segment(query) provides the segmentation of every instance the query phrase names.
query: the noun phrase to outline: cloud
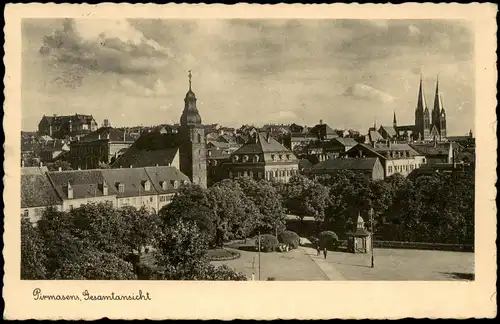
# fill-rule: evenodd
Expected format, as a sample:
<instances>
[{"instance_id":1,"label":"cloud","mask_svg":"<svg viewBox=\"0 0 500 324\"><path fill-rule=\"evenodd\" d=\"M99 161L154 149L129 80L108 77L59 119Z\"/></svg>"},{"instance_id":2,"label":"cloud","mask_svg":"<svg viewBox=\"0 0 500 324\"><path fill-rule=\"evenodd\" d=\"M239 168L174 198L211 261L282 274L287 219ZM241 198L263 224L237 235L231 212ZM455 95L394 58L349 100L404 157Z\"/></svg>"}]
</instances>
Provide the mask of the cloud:
<instances>
[{"instance_id":1,"label":"cloud","mask_svg":"<svg viewBox=\"0 0 500 324\"><path fill-rule=\"evenodd\" d=\"M281 122L292 121L297 119L297 115L294 112L281 110L281 111L276 112L272 113L267 116L266 120L268 120L271 122Z\"/></svg>"},{"instance_id":2,"label":"cloud","mask_svg":"<svg viewBox=\"0 0 500 324\"><path fill-rule=\"evenodd\" d=\"M355 99L366 100L375 100L379 102L385 103L389 103L393 102L395 98L391 95L387 93L377 89L365 84L358 84L360 83L354 85L347 88L344 93L344 96L350 97Z\"/></svg>"},{"instance_id":3,"label":"cloud","mask_svg":"<svg viewBox=\"0 0 500 324\"><path fill-rule=\"evenodd\" d=\"M43 37L43 44L39 50L42 55L49 56L55 60L83 66L88 69L106 72L114 72L124 74L131 73L146 74L166 65L170 56L170 51L153 40L147 38L127 21L123 20L65 19L60 29L53 30L53 34Z\"/></svg>"}]
</instances>

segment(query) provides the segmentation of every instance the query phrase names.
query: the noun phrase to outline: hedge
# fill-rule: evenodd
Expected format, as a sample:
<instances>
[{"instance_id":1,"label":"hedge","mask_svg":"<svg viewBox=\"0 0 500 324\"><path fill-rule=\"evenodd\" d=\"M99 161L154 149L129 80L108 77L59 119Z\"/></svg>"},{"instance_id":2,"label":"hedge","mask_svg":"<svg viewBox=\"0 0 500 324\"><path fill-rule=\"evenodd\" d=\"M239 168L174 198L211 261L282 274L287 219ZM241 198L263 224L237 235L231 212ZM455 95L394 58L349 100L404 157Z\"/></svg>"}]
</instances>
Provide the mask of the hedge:
<instances>
[{"instance_id":1,"label":"hedge","mask_svg":"<svg viewBox=\"0 0 500 324\"><path fill-rule=\"evenodd\" d=\"M294 249L298 248L300 242L300 238L298 234L292 231L286 230L278 235L278 241L281 243L289 245L292 249Z\"/></svg>"},{"instance_id":2,"label":"hedge","mask_svg":"<svg viewBox=\"0 0 500 324\"><path fill-rule=\"evenodd\" d=\"M271 252L275 251L279 243L277 238L273 235L269 234L264 234L260 236L260 248L262 252ZM255 242L257 249L258 247L259 241L258 236Z\"/></svg>"},{"instance_id":3,"label":"hedge","mask_svg":"<svg viewBox=\"0 0 500 324\"><path fill-rule=\"evenodd\" d=\"M321 248L334 249L337 247L339 240L337 234L331 231L324 231L319 234L319 238L320 246Z\"/></svg>"}]
</instances>

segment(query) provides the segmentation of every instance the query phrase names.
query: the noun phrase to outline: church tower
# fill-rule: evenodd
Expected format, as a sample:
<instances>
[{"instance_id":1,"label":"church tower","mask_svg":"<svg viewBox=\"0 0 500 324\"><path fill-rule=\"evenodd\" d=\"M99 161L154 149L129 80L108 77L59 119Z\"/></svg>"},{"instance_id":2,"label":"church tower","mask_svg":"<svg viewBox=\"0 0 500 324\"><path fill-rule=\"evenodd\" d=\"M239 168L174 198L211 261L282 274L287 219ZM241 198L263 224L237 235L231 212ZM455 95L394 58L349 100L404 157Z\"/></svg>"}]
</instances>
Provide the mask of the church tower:
<instances>
[{"instance_id":1,"label":"church tower","mask_svg":"<svg viewBox=\"0 0 500 324\"><path fill-rule=\"evenodd\" d=\"M432 123L434 127L435 125L438 131L442 140L446 137L446 113L443 106L442 99L441 95L439 91L439 79L437 79L436 84L436 89L434 101L434 105L432 113Z\"/></svg>"},{"instance_id":2,"label":"church tower","mask_svg":"<svg viewBox=\"0 0 500 324\"><path fill-rule=\"evenodd\" d=\"M421 139L422 140L426 140L430 138L430 127L431 129L430 120L430 116L428 107L427 107L425 95L423 88L422 76L421 75L417 102L417 107L415 111L415 123L414 136L413 136L415 140Z\"/></svg>"},{"instance_id":3,"label":"church tower","mask_svg":"<svg viewBox=\"0 0 500 324\"><path fill-rule=\"evenodd\" d=\"M205 135L201 117L196 106L196 98L195 94L192 90L191 80L192 76L191 71L189 71L189 89L184 99L185 105L180 120L180 127L179 131L181 138L181 144L179 148L180 171L187 175L193 183L205 188L207 187L206 147Z\"/></svg>"}]
</instances>

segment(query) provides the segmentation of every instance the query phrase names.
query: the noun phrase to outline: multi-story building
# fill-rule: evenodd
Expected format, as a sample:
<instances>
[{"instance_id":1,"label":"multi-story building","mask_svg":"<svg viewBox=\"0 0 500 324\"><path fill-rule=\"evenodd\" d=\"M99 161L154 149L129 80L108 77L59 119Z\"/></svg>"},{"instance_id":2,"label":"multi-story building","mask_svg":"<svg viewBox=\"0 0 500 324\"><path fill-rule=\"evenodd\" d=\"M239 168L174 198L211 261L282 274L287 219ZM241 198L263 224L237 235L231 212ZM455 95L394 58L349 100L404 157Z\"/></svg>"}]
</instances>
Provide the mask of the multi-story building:
<instances>
[{"instance_id":1,"label":"multi-story building","mask_svg":"<svg viewBox=\"0 0 500 324\"><path fill-rule=\"evenodd\" d=\"M264 179L272 181L287 182L293 175L298 174L298 159L293 153L278 142L268 134L256 133L242 146L237 150L231 154L228 161L221 164L215 180L248 176L255 179Z\"/></svg>"},{"instance_id":2,"label":"multi-story building","mask_svg":"<svg viewBox=\"0 0 500 324\"><path fill-rule=\"evenodd\" d=\"M46 168L23 168L21 176L21 214L30 217L33 223L40 219L44 209L48 206L52 206L61 211L67 211L89 203L106 202L117 208L125 206L132 206L138 208L144 207L153 212L157 212L164 206L169 204L176 192L184 185L190 182L188 177L174 167L164 166L154 167L118 169L105 169L58 171L48 172Z\"/></svg>"},{"instance_id":3,"label":"multi-story building","mask_svg":"<svg viewBox=\"0 0 500 324\"><path fill-rule=\"evenodd\" d=\"M378 157L384 168L384 177L388 177L396 173L399 173L406 176L416 169L420 168L422 164L426 164L426 158L417 152L407 144L399 144L388 141L386 144L378 143L374 143L371 145L363 144L359 144L350 149L346 154L348 157L357 158L371 158Z\"/></svg>"},{"instance_id":4,"label":"multi-story building","mask_svg":"<svg viewBox=\"0 0 500 324\"><path fill-rule=\"evenodd\" d=\"M111 164L123 154L134 142L134 137L130 136L126 131L122 131L109 127L103 127L87 135L79 140L73 141L70 144L69 161L74 169L80 168L83 169L94 169L99 167L101 163L107 164Z\"/></svg>"},{"instance_id":5,"label":"multi-story building","mask_svg":"<svg viewBox=\"0 0 500 324\"><path fill-rule=\"evenodd\" d=\"M49 116L44 115L39 123L38 128L39 135L47 135L53 138L64 138L67 136L73 136L85 134L95 131L98 127L96 122L92 115L74 114L76 115L62 116L57 115Z\"/></svg>"},{"instance_id":6,"label":"multi-story building","mask_svg":"<svg viewBox=\"0 0 500 324\"><path fill-rule=\"evenodd\" d=\"M58 139L54 139L46 143L43 147L40 152L40 160L45 163L54 161L55 160L63 154L70 151L70 147L66 141Z\"/></svg>"}]
</instances>

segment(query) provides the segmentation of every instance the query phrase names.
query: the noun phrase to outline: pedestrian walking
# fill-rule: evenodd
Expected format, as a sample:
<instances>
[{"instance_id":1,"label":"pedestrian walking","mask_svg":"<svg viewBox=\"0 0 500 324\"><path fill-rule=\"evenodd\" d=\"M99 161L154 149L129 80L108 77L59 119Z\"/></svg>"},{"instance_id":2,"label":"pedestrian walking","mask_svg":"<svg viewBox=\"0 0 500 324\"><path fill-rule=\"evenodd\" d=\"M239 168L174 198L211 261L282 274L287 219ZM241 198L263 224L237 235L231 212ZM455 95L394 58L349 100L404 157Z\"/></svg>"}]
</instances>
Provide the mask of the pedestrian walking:
<instances>
[{"instance_id":1,"label":"pedestrian walking","mask_svg":"<svg viewBox=\"0 0 500 324\"><path fill-rule=\"evenodd\" d=\"M327 257L327 250L326 246L323 250L325 260Z\"/></svg>"},{"instance_id":2,"label":"pedestrian walking","mask_svg":"<svg viewBox=\"0 0 500 324\"><path fill-rule=\"evenodd\" d=\"M320 247L319 243L320 242L316 243L317 256L319 256L321 251L320 252Z\"/></svg>"}]
</instances>

